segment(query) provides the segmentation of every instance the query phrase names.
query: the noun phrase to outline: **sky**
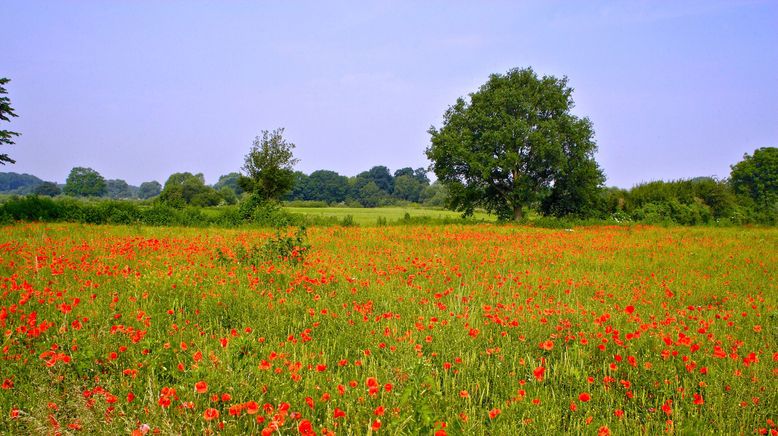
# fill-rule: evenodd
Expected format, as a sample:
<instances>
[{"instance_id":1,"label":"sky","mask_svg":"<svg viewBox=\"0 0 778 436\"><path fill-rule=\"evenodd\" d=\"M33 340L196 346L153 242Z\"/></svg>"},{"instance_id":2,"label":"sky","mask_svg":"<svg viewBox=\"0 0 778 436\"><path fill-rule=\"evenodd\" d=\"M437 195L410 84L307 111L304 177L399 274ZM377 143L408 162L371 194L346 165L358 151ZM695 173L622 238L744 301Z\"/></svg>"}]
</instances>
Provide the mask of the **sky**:
<instances>
[{"instance_id":1,"label":"sky","mask_svg":"<svg viewBox=\"0 0 778 436\"><path fill-rule=\"evenodd\" d=\"M325 168L350 177L377 164L395 169L428 167L429 126L440 126L446 108L480 87L491 74L530 66L540 75L568 76L576 105L572 113L592 120L598 149L596 158L606 175L607 185L627 188L642 182L707 176L728 177L732 165L757 148L778 145L778 2L772 1L347 1L288 1L0 0L0 76L12 79L5 87L18 116L0 128L20 132L15 145L1 149L18 162L0 170L33 174L45 180L63 183L73 166L92 167L108 179L123 179L134 185L153 180L163 183L172 172L202 173L211 185L223 174L239 171L255 137L265 130L285 127L284 137L296 145L297 169L306 173Z\"/></svg>"}]
</instances>

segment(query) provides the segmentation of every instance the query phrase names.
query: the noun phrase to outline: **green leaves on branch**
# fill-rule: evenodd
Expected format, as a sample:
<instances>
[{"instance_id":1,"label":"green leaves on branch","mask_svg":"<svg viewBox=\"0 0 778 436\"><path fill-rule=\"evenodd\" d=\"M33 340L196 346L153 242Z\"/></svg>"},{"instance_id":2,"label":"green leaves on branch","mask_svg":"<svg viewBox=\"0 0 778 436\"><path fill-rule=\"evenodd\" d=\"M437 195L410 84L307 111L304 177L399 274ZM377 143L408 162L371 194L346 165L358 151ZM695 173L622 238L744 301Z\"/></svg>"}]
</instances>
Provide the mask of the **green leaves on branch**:
<instances>
[{"instance_id":1,"label":"green leaves on branch","mask_svg":"<svg viewBox=\"0 0 778 436\"><path fill-rule=\"evenodd\" d=\"M4 78L0 78L0 120L10 122L10 117L17 117L11 105L10 99L4 95L8 93L4 87L11 79ZM15 143L12 138L19 135L20 133L6 130L0 130L0 145L12 145ZM15 163L15 160L11 159L6 153L0 153L0 164Z\"/></svg>"},{"instance_id":2,"label":"green leaves on branch","mask_svg":"<svg viewBox=\"0 0 778 436\"><path fill-rule=\"evenodd\" d=\"M284 128L279 128L271 132L264 130L261 136L256 137L250 150L246 157L242 170L247 174L239 179L239 185L246 191L255 193L266 199L273 199L277 200L292 189L295 179L293 167L299 160L294 158L292 151L296 145L283 139Z\"/></svg>"}]
</instances>

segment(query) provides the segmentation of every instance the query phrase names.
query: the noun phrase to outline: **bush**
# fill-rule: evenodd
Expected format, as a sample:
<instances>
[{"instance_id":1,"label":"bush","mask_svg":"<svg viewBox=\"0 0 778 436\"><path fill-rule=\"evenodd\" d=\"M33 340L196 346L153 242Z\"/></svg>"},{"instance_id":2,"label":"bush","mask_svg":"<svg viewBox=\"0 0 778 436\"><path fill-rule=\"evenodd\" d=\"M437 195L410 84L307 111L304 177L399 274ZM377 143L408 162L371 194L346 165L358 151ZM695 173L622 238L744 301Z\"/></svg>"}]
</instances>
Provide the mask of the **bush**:
<instances>
[{"instance_id":1,"label":"bush","mask_svg":"<svg viewBox=\"0 0 778 436\"><path fill-rule=\"evenodd\" d=\"M238 245L233 251L233 256L229 255L219 248L216 249L216 256L219 261L223 263L235 262L248 265L258 266L266 262L272 262L278 260L291 263L302 263L310 250L310 245L307 241L307 232L305 227L301 226L291 235L287 233L282 235L280 230L277 230L275 236L270 238L261 245L254 245L247 248L242 245Z\"/></svg>"}]
</instances>

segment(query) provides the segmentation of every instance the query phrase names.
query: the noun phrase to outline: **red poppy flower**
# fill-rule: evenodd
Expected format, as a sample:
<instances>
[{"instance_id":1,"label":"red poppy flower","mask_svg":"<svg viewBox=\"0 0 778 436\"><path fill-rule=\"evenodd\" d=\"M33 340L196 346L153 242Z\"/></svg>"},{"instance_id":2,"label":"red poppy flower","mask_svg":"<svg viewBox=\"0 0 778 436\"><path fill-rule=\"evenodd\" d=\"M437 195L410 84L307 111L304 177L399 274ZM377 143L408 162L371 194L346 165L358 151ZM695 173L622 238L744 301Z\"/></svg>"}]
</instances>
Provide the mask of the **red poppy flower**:
<instances>
[{"instance_id":1,"label":"red poppy flower","mask_svg":"<svg viewBox=\"0 0 778 436\"><path fill-rule=\"evenodd\" d=\"M219 411L213 408L209 408L204 411L204 412L203 416L206 421L210 421L218 418L219 416Z\"/></svg>"},{"instance_id":2,"label":"red poppy flower","mask_svg":"<svg viewBox=\"0 0 778 436\"><path fill-rule=\"evenodd\" d=\"M544 375L546 368L542 367L538 367L533 370L533 375L537 381L541 381L544 379Z\"/></svg>"}]
</instances>

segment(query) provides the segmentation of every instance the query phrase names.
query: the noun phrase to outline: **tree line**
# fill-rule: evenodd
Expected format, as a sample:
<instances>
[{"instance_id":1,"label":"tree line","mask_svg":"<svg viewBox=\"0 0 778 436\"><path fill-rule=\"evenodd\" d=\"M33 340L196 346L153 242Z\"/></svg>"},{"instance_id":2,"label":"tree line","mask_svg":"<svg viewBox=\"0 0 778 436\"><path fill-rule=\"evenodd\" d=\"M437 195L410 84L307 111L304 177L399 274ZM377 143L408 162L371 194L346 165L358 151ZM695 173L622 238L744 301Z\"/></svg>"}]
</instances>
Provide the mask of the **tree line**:
<instances>
[{"instance_id":1,"label":"tree line","mask_svg":"<svg viewBox=\"0 0 778 436\"><path fill-rule=\"evenodd\" d=\"M571 113L574 104L567 77L539 76L529 67L491 75L486 83L466 98L460 98L444 112L442 127L429 127L430 145L425 151L437 180L431 184L425 168L402 168L392 172L386 166L378 165L349 178L330 170L318 170L308 174L295 170L294 145L283 137L283 128L264 132L254 140L241 171L224 175L212 186L206 184L203 174L173 173L163 185L153 180L134 187L119 179L107 180L91 168L75 167L62 186L27 175L0 174L0 192L5 184L11 192L53 196L155 199L157 203L175 209L239 204L245 218L278 209L278 201L300 201L317 204L371 207L408 203L447 207L469 216L478 208L494 214L501 220L523 220L528 209L546 217L693 224L716 222L778 224L778 148L762 147L733 166L729 179L722 180L702 176L688 180L648 182L626 190L604 187L605 176L594 157L597 149L592 121ZM0 120L7 121L15 115L3 87L8 79L0 80ZM2 144L12 144L17 132L1 131ZM14 161L2 154L0 164Z\"/></svg>"},{"instance_id":2,"label":"tree line","mask_svg":"<svg viewBox=\"0 0 778 436\"><path fill-rule=\"evenodd\" d=\"M240 184L242 173L234 172L222 175L214 185L207 184L202 173L181 172L170 175L164 185L156 181L150 181L134 186L121 179L106 179L97 171L91 168L74 167L64 184L45 181L33 175L10 172L0 173L0 193L15 195L40 195L54 197L63 195L72 197L145 200L154 199L176 208L191 206L201 207L236 204L247 192ZM344 205L366 207L376 207L410 202L442 207L445 202L445 190L439 183L431 183L424 169L405 167L392 172L387 166L377 165L350 178L331 170L317 170L309 174L299 171L292 172L293 180L290 191L283 194L280 198L286 201L313 202L331 205Z\"/></svg>"}]
</instances>

